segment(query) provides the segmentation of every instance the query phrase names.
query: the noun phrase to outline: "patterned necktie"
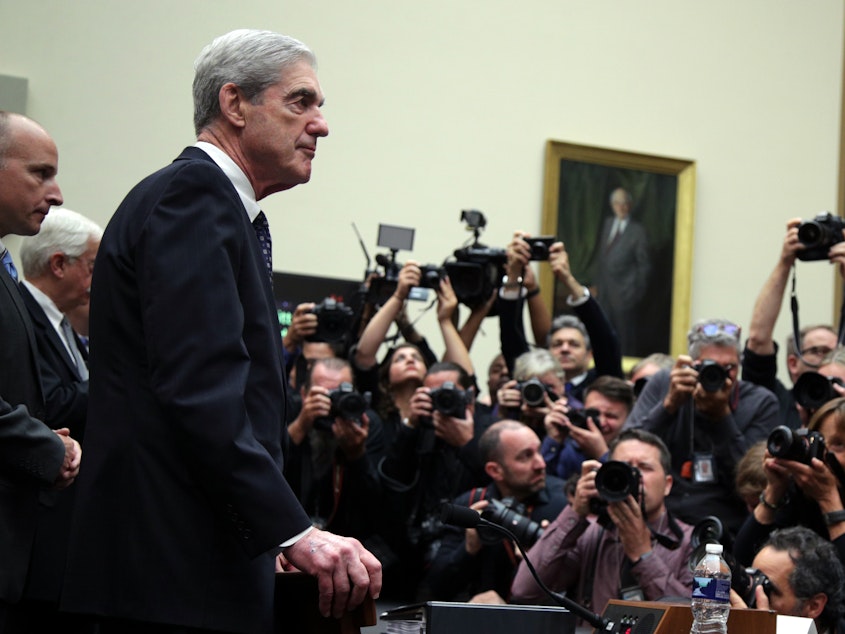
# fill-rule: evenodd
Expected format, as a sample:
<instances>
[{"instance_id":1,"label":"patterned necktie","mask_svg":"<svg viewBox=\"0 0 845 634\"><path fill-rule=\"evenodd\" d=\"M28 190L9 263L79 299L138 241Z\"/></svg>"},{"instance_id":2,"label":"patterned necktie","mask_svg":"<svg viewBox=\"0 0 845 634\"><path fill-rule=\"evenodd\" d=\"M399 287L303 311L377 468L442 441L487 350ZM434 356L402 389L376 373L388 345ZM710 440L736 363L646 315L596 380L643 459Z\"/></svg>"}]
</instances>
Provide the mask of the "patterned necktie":
<instances>
[{"instance_id":1,"label":"patterned necktie","mask_svg":"<svg viewBox=\"0 0 845 634\"><path fill-rule=\"evenodd\" d=\"M87 365L80 352L76 341L76 337L73 330L66 317L64 317L60 324L65 340L70 350L70 354L75 366L82 381L88 380L89 376Z\"/></svg>"},{"instance_id":2,"label":"patterned necktie","mask_svg":"<svg viewBox=\"0 0 845 634\"><path fill-rule=\"evenodd\" d=\"M4 266L9 274L16 283L19 283L19 278L18 273L13 261L10 253L8 250L4 250L3 254L0 257Z\"/></svg>"},{"instance_id":3,"label":"patterned necktie","mask_svg":"<svg viewBox=\"0 0 845 634\"><path fill-rule=\"evenodd\" d=\"M262 210L252 223L257 236L267 271L271 287L273 282L272 245L268 220Z\"/></svg>"}]
</instances>

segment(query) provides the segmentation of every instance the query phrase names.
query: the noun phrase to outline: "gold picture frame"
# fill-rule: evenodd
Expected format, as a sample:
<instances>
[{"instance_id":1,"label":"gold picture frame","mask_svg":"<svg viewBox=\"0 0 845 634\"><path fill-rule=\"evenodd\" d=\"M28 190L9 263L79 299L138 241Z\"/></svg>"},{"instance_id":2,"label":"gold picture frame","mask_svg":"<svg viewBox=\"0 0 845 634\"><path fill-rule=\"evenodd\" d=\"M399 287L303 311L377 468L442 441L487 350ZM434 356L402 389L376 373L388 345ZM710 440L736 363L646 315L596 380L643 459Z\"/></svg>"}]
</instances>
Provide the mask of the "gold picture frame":
<instances>
[{"instance_id":1,"label":"gold picture frame","mask_svg":"<svg viewBox=\"0 0 845 634\"><path fill-rule=\"evenodd\" d=\"M595 289L594 278L613 241L609 239L603 248L599 243L606 235L613 217L611 195L620 188L629 192L630 220L639 225L648 258L644 296L632 302L637 306L631 319L616 317L628 331L628 339L622 341L626 369L638 358L654 352L663 352L676 356L687 352L686 335L690 321L691 279L695 191L695 161L548 140L546 147L542 228L543 235L552 235L563 241L569 256L571 270L576 279L594 290L598 300L602 303L601 287ZM544 267L541 273L541 285L547 305L552 306L554 316L567 311L566 292L555 279L549 267ZM630 324L635 324L637 329L632 336Z\"/></svg>"}]
</instances>

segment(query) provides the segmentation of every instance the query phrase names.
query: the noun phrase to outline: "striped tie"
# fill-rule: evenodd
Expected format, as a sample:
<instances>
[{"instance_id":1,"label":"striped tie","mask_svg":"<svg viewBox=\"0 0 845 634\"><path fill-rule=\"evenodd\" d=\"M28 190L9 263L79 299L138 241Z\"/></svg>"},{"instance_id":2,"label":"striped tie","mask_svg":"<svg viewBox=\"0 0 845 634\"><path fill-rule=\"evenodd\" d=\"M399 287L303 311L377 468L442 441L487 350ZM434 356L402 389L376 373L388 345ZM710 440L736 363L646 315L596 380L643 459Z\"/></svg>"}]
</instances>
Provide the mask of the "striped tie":
<instances>
[{"instance_id":1,"label":"striped tie","mask_svg":"<svg viewBox=\"0 0 845 634\"><path fill-rule=\"evenodd\" d=\"M13 280L17 283L19 282L19 278L18 273L13 261L10 253L8 250L4 250L3 254L0 257L5 268Z\"/></svg>"},{"instance_id":2,"label":"striped tie","mask_svg":"<svg viewBox=\"0 0 845 634\"><path fill-rule=\"evenodd\" d=\"M257 236L267 271L271 287L273 283L272 246L268 220L262 210L252 223Z\"/></svg>"}]
</instances>

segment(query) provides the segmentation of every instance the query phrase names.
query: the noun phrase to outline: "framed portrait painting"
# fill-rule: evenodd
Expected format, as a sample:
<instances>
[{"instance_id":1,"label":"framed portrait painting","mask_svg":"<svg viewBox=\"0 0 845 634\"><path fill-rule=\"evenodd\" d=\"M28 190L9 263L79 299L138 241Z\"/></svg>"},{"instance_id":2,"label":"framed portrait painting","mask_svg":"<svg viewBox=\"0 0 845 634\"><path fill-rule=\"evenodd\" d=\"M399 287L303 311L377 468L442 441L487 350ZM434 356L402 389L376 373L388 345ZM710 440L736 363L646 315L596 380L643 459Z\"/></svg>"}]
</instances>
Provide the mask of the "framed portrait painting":
<instances>
[{"instance_id":1,"label":"framed portrait painting","mask_svg":"<svg viewBox=\"0 0 845 634\"><path fill-rule=\"evenodd\" d=\"M543 212L543 234L555 236L564 242L573 275L588 288L601 305L619 335L623 354L629 360L660 352L676 355L686 352L686 335L690 314L692 245L694 213L695 165L693 161L575 144L549 140L546 149ZM545 270L542 286L555 315L569 312L565 289L554 280L550 270Z\"/></svg>"}]
</instances>

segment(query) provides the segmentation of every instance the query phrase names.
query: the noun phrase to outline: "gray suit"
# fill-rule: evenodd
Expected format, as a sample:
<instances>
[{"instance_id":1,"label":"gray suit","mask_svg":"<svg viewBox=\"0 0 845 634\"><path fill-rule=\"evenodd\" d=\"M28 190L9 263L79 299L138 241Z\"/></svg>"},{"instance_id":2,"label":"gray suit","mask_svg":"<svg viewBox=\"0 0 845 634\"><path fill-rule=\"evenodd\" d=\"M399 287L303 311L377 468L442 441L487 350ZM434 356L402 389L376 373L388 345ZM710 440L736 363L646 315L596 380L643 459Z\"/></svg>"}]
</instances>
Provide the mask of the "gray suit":
<instances>
[{"instance_id":1,"label":"gray suit","mask_svg":"<svg viewBox=\"0 0 845 634\"><path fill-rule=\"evenodd\" d=\"M610 216L604 220L597 248L597 261L593 282L598 291L598 300L618 334L623 353L630 354L630 350L635 347L639 324L637 318L641 302L648 286L651 267L645 228L639 223L629 218L625 229L609 244L614 217Z\"/></svg>"}]
</instances>

